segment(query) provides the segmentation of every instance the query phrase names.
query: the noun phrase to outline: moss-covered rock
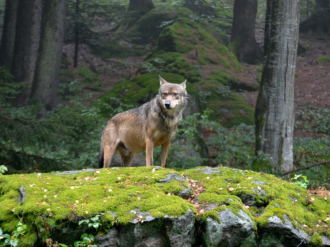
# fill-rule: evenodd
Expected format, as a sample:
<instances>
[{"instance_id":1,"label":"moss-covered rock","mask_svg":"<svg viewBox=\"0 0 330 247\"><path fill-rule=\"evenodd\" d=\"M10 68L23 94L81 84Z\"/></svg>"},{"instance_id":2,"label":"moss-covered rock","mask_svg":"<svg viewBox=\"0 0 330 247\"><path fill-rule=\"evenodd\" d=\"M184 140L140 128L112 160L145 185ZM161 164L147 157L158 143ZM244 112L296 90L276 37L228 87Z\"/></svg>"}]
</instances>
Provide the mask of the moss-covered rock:
<instances>
[{"instance_id":1,"label":"moss-covered rock","mask_svg":"<svg viewBox=\"0 0 330 247\"><path fill-rule=\"evenodd\" d=\"M175 8L165 9L157 8L148 12L144 15L137 21L134 24L127 32L127 36L133 43L142 44L147 44L151 42L156 42L160 34L167 26L172 24L177 19L180 17L185 16L187 17L193 13L187 8L179 8L173 9Z\"/></svg>"},{"instance_id":2,"label":"moss-covered rock","mask_svg":"<svg viewBox=\"0 0 330 247\"><path fill-rule=\"evenodd\" d=\"M330 211L329 203L326 198L309 195L306 190L268 174L227 168L197 168L178 172L171 169L140 167L142 168L119 168L60 173L12 175L0 176L0 228L7 233L12 233L16 228L20 217L27 226L27 232L22 238L19 246L45 246L46 239L51 238L62 243L70 244L83 233L91 233L101 239L105 234L120 246L132 246L151 238L169 246L181 246L180 239L191 244L186 246L194 246L193 233L199 228L201 238L195 240L196 246L202 242L210 246L215 243L225 246L256 246L257 235L262 246L297 246L300 242L304 245L320 246L330 233L327 222ZM78 222L84 219L89 219L98 214L96 222L102 225L96 230L84 223L79 227ZM182 199L179 193L189 187L194 190L191 199ZM256 199L254 204L247 205L242 195L253 195ZM211 231L216 224L219 231L218 235ZM257 204L258 200L262 200L263 204ZM111 229L108 236L105 231ZM127 235L133 236L128 240Z\"/></svg>"},{"instance_id":3,"label":"moss-covered rock","mask_svg":"<svg viewBox=\"0 0 330 247\"><path fill-rule=\"evenodd\" d=\"M189 63L183 56L183 55L177 52L162 52L157 53L157 56L146 60L138 69L138 73L146 73L155 71L178 74L185 78L192 83L200 81L201 77L201 72L199 66L194 66Z\"/></svg>"},{"instance_id":4,"label":"moss-covered rock","mask_svg":"<svg viewBox=\"0 0 330 247\"><path fill-rule=\"evenodd\" d=\"M208 80L203 82L197 83L196 87L198 88L199 93L200 101L203 107L207 107L214 111L210 114L210 119L218 121L223 125L227 127L238 125L242 123L249 125L254 124L254 109L249 105L236 93L231 91L229 86L225 86L218 81L214 80Z\"/></svg>"},{"instance_id":5,"label":"moss-covered rock","mask_svg":"<svg viewBox=\"0 0 330 247\"><path fill-rule=\"evenodd\" d=\"M202 23L195 22L187 18L178 18L173 24L166 27L160 34L157 46L153 50L147 57L145 62L140 67L138 70L141 73L145 73L153 71L162 71L179 74L185 77L191 82L196 82L201 80L203 67L208 64L218 65L227 70L237 70L241 69L240 65L234 55L217 39L210 34L211 27L206 21Z\"/></svg>"},{"instance_id":6,"label":"moss-covered rock","mask_svg":"<svg viewBox=\"0 0 330 247\"><path fill-rule=\"evenodd\" d=\"M206 65L207 63L224 65L224 67L241 68L235 57L223 44L219 43L217 39L211 35L198 23L186 18L179 18L175 23L165 28L159 37L158 44L149 57L156 57L158 52L162 51L169 52L177 52L183 54L187 54L198 61L199 65ZM207 25L207 23L203 23L203 25Z\"/></svg>"},{"instance_id":7,"label":"moss-covered rock","mask_svg":"<svg viewBox=\"0 0 330 247\"><path fill-rule=\"evenodd\" d=\"M208 79L211 80L217 81L224 85L224 86L228 86L231 90L238 92L247 91L254 91L258 90L259 86L257 83L253 84L253 85L239 81L230 71L223 70L225 71L215 71L211 73Z\"/></svg>"}]
</instances>

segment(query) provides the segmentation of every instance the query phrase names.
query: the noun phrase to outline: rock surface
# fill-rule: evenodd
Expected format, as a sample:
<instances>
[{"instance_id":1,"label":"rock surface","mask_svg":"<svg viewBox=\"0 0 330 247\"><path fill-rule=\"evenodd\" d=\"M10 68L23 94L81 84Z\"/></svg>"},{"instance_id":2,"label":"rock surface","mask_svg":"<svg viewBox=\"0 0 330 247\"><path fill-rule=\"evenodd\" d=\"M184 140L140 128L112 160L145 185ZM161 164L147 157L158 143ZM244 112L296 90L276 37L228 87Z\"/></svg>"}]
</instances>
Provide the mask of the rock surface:
<instances>
[{"instance_id":1,"label":"rock surface","mask_svg":"<svg viewBox=\"0 0 330 247\"><path fill-rule=\"evenodd\" d=\"M70 171L61 173L9 175L0 177L0 227L4 233L12 234L17 228L18 218L23 218L22 222L29 227L18 246L45 246L46 240L71 245L76 241L81 240L82 234L90 234L95 237L94 244L100 247L112 246L125 247L171 247L213 247L224 246L228 247L317 246L330 246L328 221L330 213L330 203L324 198L309 195L306 190L268 174L225 168L197 168L180 172L159 167L135 168L113 168L96 170Z\"/></svg>"}]
</instances>

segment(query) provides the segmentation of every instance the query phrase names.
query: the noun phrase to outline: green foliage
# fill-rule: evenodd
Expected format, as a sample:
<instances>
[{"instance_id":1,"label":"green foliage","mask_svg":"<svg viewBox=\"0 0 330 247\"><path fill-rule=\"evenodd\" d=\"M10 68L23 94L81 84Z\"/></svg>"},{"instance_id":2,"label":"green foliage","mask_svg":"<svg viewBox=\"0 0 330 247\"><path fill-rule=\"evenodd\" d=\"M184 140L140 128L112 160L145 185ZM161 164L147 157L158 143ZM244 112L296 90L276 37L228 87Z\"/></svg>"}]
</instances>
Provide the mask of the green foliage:
<instances>
[{"instance_id":1,"label":"green foliage","mask_svg":"<svg viewBox=\"0 0 330 247\"><path fill-rule=\"evenodd\" d=\"M22 217L21 220L18 222L16 230L13 231L11 235L7 234L4 234L1 228L0 229L0 247L7 246L12 246L16 247L19 243L20 242L20 238L26 234L27 227L28 226L22 223Z\"/></svg>"},{"instance_id":2,"label":"green foliage","mask_svg":"<svg viewBox=\"0 0 330 247\"><path fill-rule=\"evenodd\" d=\"M12 83L7 81L9 77L5 77L1 80L0 87L5 90L0 90L0 98L4 99L0 104L1 109L0 116L0 161L9 168L9 172L33 172L37 170L47 171L69 169L78 169L84 167L93 167L96 162L98 153L99 141L105 120L100 116L98 108L92 107L88 107L83 104L82 99L72 98L68 106L64 106L60 105L43 119L37 119L38 105L31 105L18 108L12 105L8 96L18 94L18 89L11 86Z\"/></svg>"},{"instance_id":3,"label":"green foliage","mask_svg":"<svg viewBox=\"0 0 330 247\"><path fill-rule=\"evenodd\" d=\"M96 83L98 80L97 76L87 67L83 67L79 68L79 69L77 73L78 76L82 77L82 82L86 84Z\"/></svg>"},{"instance_id":4,"label":"green foliage","mask_svg":"<svg viewBox=\"0 0 330 247\"><path fill-rule=\"evenodd\" d=\"M0 165L0 175L2 175L9 170L8 169L6 166L3 165Z\"/></svg>"},{"instance_id":5,"label":"green foliage","mask_svg":"<svg viewBox=\"0 0 330 247\"><path fill-rule=\"evenodd\" d=\"M292 179L291 177L291 181L295 184L302 188L307 189L308 184L309 186L309 180L308 182L307 176L305 176L301 174L296 174Z\"/></svg>"},{"instance_id":6,"label":"green foliage","mask_svg":"<svg viewBox=\"0 0 330 247\"><path fill-rule=\"evenodd\" d=\"M326 137L318 138L315 139L311 138L296 138L294 142L294 164L296 168L302 168L307 167L312 164L314 164L328 160L330 160L330 152L329 148L330 144L330 139L327 135ZM319 166L304 170L303 169L302 173L309 178L310 184L317 186L320 186L325 183L326 184L330 183L330 170L328 166Z\"/></svg>"},{"instance_id":7,"label":"green foliage","mask_svg":"<svg viewBox=\"0 0 330 247\"><path fill-rule=\"evenodd\" d=\"M218 151L215 157L215 162L222 165L252 170L255 165L262 163L264 168L263 171L271 172L270 165L269 157L263 153L259 153L258 156L255 156L254 145L255 139L254 130L254 126L250 126L243 124L239 125L239 126L229 129L223 127L219 125L215 126L214 130L216 134L210 138L211 139L206 143Z\"/></svg>"},{"instance_id":8,"label":"green foliage","mask_svg":"<svg viewBox=\"0 0 330 247\"><path fill-rule=\"evenodd\" d=\"M330 109L328 108L304 108L304 109L297 111L296 114L297 119L295 128L300 129L307 132L316 132L325 134L330 135Z\"/></svg>"},{"instance_id":9,"label":"green foliage","mask_svg":"<svg viewBox=\"0 0 330 247\"><path fill-rule=\"evenodd\" d=\"M82 224L87 224L89 228L92 227L96 229L96 230L101 226L100 219L100 215L95 215L95 216L89 219L87 219L79 221L78 225L80 226Z\"/></svg>"},{"instance_id":10,"label":"green foliage","mask_svg":"<svg viewBox=\"0 0 330 247\"><path fill-rule=\"evenodd\" d=\"M91 247L97 247L97 245L93 245L91 244L94 240L94 236L89 234L82 234L81 236L81 240L79 241L75 241L74 244L75 247L86 247L84 246Z\"/></svg>"}]
</instances>

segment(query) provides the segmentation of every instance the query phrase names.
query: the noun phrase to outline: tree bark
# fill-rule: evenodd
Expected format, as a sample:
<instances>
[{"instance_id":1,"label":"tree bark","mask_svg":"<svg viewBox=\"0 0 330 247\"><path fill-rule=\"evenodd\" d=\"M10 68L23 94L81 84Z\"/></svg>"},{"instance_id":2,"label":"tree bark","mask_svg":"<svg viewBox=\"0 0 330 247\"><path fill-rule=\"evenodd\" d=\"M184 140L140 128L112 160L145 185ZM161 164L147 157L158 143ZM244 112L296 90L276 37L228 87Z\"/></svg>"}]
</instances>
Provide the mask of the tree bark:
<instances>
[{"instance_id":1,"label":"tree bark","mask_svg":"<svg viewBox=\"0 0 330 247\"><path fill-rule=\"evenodd\" d=\"M257 0L235 0L234 5L234 15L232 29L232 33L229 46L240 62L245 62L251 64L259 64L262 60L262 54L261 50L256 41L255 36L255 23L258 5Z\"/></svg>"},{"instance_id":2,"label":"tree bark","mask_svg":"<svg viewBox=\"0 0 330 247\"><path fill-rule=\"evenodd\" d=\"M9 67L10 67L12 62L14 49L15 36L16 26L17 12L18 4L18 0L6 0L4 22L1 42L0 55L0 66L4 66L5 65Z\"/></svg>"},{"instance_id":3,"label":"tree bark","mask_svg":"<svg viewBox=\"0 0 330 247\"><path fill-rule=\"evenodd\" d=\"M47 110L51 110L56 104L57 93L58 89L59 73L61 63L64 34L66 12L67 8L67 0L62 0L54 1L44 0L44 7L42 23L42 27L40 47L38 55L37 63L32 92L31 101L39 103L43 106L40 112L40 116L44 116Z\"/></svg>"},{"instance_id":4,"label":"tree bark","mask_svg":"<svg viewBox=\"0 0 330 247\"><path fill-rule=\"evenodd\" d=\"M267 0L267 6L265 40L265 55L264 68L262 74L262 80L255 113L256 131L256 152L261 151L270 155L271 160L274 165L274 172L284 173L293 169L293 141L294 119L294 85L296 58L298 41L299 11L299 0Z\"/></svg>"},{"instance_id":5,"label":"tree bark","mask_svg":"<svg viewBox=\"0 0 330 247\"><path fill-rule=\"evenodd\" d=\"M22 90L17 99L17 105L23 105L27 104L30 98L35 69L36 61L39 47L40 35L41 20L42 12L42 0L25 0L23 1L19 1L18 5L17 14L18 18L17 19L15 40L14 49L13 61L11 69L13 75L16 82L26 82L27 84Z\"/></svg>"}]
</instances>

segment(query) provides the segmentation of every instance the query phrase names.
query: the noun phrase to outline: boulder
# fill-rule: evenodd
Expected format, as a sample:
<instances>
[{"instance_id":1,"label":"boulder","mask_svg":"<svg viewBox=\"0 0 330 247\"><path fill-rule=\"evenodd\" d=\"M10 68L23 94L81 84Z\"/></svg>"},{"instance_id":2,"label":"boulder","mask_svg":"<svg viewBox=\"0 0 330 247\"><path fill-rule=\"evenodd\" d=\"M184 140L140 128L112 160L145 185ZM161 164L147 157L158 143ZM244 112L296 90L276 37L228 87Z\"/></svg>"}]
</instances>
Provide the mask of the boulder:
<instances>
[{"instance_id":1,"label":"boulder","mask_svg":"<svg viewBox=\"0 0 330 247\"><path fill-rule=\"evenodd\" d=\"M18 223L20 218L22 224L27 225L26 231L19 239L19 246L43 246L47 243L72 245L77 241L82 241L83 234L93 235L95 239L91 244L99 246L127 246L147 247L178 246L182 247L219 246L233 247L310 246L329 246L330 241L328 237L330 231L327 223L330 212L330 205L326 198L308 194L306 190L269 174L222 167L211 168L207 167L178 171L156 167L141 167L76 170L66 172L11 175L0 176L0 226L2 234L8 233L12 235L20 229Z\"/></svg>"}]
</instances>

